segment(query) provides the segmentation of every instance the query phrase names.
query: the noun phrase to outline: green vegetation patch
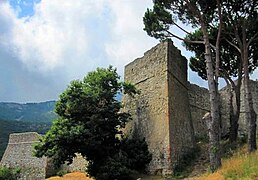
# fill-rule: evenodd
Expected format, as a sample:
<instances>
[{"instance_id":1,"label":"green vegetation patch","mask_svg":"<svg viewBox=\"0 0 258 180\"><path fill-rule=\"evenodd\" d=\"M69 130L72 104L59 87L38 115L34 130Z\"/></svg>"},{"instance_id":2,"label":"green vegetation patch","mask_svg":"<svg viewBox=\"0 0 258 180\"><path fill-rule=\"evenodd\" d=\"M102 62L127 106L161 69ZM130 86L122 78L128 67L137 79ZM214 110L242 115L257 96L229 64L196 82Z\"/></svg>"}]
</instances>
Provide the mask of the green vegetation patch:
<instances>
[{"instance_id":1,"label":"green vegetation patch","mask_svg":"<svg viewBox=\"0 0 258 180\"><path fill-rule=\"evenodd\" d=\"M0 167L0 180L17 180L19 178L21 170L19 167L14 168L10 168L3 166L4 167Z\"/></svg>"},{"instance_id":2,"label":"green vegetation patch","mask_svg":"<svg viewBox=\"0 0 258 180\"><path fill-rule=\"evenodd\" d=\"M233 168L223 172L223 176L227 179L237 180L238 179L253 179L258 178L258 154L256 151L255 153L242 155L242 156L237 157L237 159L232 159L231 164L232 162L232 167L234 163L241 162L236 168Z\"/></svg>"}]
</instances>

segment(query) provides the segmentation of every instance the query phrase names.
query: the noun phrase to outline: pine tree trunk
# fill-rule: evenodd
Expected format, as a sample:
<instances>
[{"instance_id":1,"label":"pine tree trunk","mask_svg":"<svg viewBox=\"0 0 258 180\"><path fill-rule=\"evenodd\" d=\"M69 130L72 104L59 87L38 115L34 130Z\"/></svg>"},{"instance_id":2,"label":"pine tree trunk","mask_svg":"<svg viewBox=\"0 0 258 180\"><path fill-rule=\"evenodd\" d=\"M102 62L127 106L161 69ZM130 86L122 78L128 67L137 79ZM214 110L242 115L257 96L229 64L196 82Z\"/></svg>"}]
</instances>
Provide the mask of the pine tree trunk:
<instances>
[{"instance_id":1,"label":"pine tree trunk","mask_svg":"<svg viewBox=\"0 0 258 180\"><path fill-rule=\"evenodd\" d=\"M240 113L240 92L242 76L242 72L238 79L237 85L234 86L235 99L233 99L233 93L231 90L230 99L230 127L229 140L231 143L236 142L238 136L238 132L239 124L238 124ZM241 69L238 71L242 71L242 67Z\"/></svg>"},{"instance_id":2,"label":"pine tree trunk","mask_svg":"<svg viewBox=\"0 0 258 180\"><path fill-rule=\"evenodd\" d=\"M237 128L235 121L236 123L236 117L234 112L235 108L233 100L233 93L231 89L229 94L230 108L230 125L229 140L231 143L236 141L236 130L238 127Z\"/></svg>"},{"instance_id":3,"label":"pine tree trunk","mask_svg":"<svg viewBox=\"0 0 258 180\"><path fill-rule=\"evenodd\" d=\"M237 109L238 107L235 105L231 104L232 108L231 106L232 109L230 111L230 128L229 141L232 143L237 141L238 133L238 129L239 125L238 122L240 113L239 112Z\"/></svg>"},{"instance_id":4,"label":"pine tree trunk","mask_svg":"<svg viewBox=\"0 0 258 180\"><path fill-rule=\"evenodd\" d=\"M248 54L246 46L244 46L243 54L242 56L244 71L244 82L245 104L245 112L247 124L248 140L248 151L251 152L255 151L257 149L256 140L256 114L253 108L252 93L251 95L250 86L249 72L248 65Z\"/></svg>"},{"instance_id":5,"label":"pine tree trunk","mask_svg":"<svg viewBox=\"0 0 258 180\"><path fill-rule=\"evenodd\" d=\"M218 169L221 165L220 146L220 122L219 111L218 90L217 85L214 79L214 70L212 61L210 45L206 26L202 23L202 28L205 46L205 54L206 64L208 83L210 97L211 113L210 112L211 117L209 127L209 149L210 167L212 171L214 171Z\"/></svg>"}]
</instances>

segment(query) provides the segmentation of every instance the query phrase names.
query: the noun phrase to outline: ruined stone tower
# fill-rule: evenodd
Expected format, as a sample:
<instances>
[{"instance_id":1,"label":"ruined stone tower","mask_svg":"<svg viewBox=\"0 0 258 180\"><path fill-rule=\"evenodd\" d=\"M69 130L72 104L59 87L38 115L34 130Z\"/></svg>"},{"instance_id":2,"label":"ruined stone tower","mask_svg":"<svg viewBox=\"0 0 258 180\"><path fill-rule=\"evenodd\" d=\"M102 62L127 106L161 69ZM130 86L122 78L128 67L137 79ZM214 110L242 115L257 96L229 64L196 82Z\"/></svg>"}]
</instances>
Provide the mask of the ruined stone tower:
<instances>
[{"instance_id":1,"label":"ruined stone tower","mask_svg":"<svg viewBox=\"0 0 258 180\"><path fill-rule=\"evenodd\" d=\"M125 106L125 109L131 113L133 121L129 123L127 130L132 134L141 138L145 138L149 146L149 149L152 154L152 160L149 166L149 171L154 174L161 173L164 175L173 173L174 168L178 165L182 157L194 148L194 137L193 126L191 120L190 107L188 95L187 74L187 60L182 56L180 51L175 47L171 41L167 41L159 44L144 54L144 57L136 59L125 67L125 80L135 84L136 88L142 92L134 98L131 98L127 96L124 97L123 102Z\"/></svg>"},{"instance_id":2,"label":"ruined stone tower","mask_svg":"<svg viewBox=\"0 0 258 180\"><path fill-rule=\"evenodd\" d=\"M19 180L42 180L52 175L56 174L58 170L63 170L69 172L76 171L80 171L84 172L87 164L87 161L79 154L73 159L73 163L69 165L63 164L59 169L55 169L53 163L50 158L45 157L39 158L33 156L33 145L39 142L40 135L35 132L26 132L24 133L14 133L9 135L9 141L6 149L2 159L0 163L0 166L4 166L16 168L17 167L21 168L21 175Z\"/></svg>"},{"instance_id":3,"label":"ruined stone tower","mask_svg":"<svg viewBox=\"0 0 258 180\"><path fill-rule=\"evenodd\" d=\"M18 133L10 134L9 139L8 145L6 149L0 164L2 166L13 167L17 167L17 166L24 169L25 171L20 179L27 179L40 180L45 179L46 170L47 162L47 158L43 157L44 158L37 158L33 156L32 157L33 145L34 143L39 142L39 138L40 136L38 133L34 132L28 132L24 133Z\"/></svg>"}]
</instances>

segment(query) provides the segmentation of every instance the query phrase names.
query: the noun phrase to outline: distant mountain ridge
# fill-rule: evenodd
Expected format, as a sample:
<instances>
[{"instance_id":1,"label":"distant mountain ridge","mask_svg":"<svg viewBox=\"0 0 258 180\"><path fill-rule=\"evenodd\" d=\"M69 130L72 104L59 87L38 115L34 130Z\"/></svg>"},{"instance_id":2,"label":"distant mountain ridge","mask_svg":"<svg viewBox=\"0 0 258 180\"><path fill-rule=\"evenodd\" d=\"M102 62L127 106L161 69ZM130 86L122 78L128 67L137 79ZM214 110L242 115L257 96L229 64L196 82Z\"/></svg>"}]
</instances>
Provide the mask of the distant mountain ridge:
<instances>
[{"instance_id":1,"label":"distant mountain ridge","mask_svg":"<svg viewBox=\"0 0 258 180\"><path fill-rule=\"evenodd\" d=\"M42 134L46 133L49 129L54 119L56 119L58 116L54 111L56 101L46 101L48 102L32 103L26 103L22 104L20 103L0 102L0 160L8 142L8 137L10 133L18 132L22 132L33 131Z\"/></svg>"},{"instance_id":2,"label":"distant mountain ridge","mask_svg":"<svg viewBox=\"0 0 258 180\"><path fill-rule=\"evenodd\" d=\"M26 103L24 104L18 103L0 102L0 119L6 120L9 121L13 121L34 122L51 122L59 116L54 112L54 110L56 101L45 101L47 102L33 103Z\"/></svg>"}]
</instances>

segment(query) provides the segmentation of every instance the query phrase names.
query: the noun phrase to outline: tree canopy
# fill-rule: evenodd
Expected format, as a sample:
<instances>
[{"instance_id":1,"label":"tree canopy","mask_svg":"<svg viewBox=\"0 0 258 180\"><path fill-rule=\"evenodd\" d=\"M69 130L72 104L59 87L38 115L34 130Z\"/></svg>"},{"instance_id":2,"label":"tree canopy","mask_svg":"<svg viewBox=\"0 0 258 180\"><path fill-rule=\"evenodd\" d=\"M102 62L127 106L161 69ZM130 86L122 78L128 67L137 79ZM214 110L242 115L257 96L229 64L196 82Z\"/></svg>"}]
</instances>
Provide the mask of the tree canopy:
<instances>
[{"instance_id":1,"label":"tree canopy","mask_svg":"<svg viewBox=\"0 0 258 180\"><path fill-rule=\"evenodd\" d=\"M238 51L229 44L222 38L220 44L220 63L219 68L220 72L219 76L223 78L232 77L237 77L238 75L239 63L241 63L240 54ZM204 45L202 44L194 44L186 42L185 41L184 45L186 49L191 51L194 52L194 56L191 57L189 63L190 68L194 71L198 73L198 74L202 79L207 80L207 75L205 61ZM200 29L198 29L191 34L187 34L187 38L193 41L202 39L202 33ZM209 34L211 43L214 45L217 37L217 29L215 28L209 30ZM215 67L215 59L216 53L215 49L211 49L214 65Z\"/></svg>"},{"instance_id":2,"label":"tree canopy","mask_svg":"<svg viewBox=\"0 0 258 180\"><path fill-rule=\"evenodd\" d=\"M226 7L222 10L227 14L223 17L224 21L225 29L226 34L225 39L229 44L237 50L240 55L243 69L243 74L244 98L245 113L247 125L248 141L248 151L251 152L257 149L256 140L256 122L257 116L254 110L252 97L250 89L250 81L249 72L253 70L258 66L257 62L258 58L257 54L258 46L257 48L258 38L258 23L257 25L258 17L258 2L255 0L234 0L230 1L223 1L222 5Z\"/></svg>"},{"instance_id":3,"label":"tree canopy","mask_svg":"<svg viewBox=\"0 0 258 180\"><path fill-rule=\"evenodd\" d=\"M257 51L258 31L257 23L258 11L257 7L258 3L256 0L229 0L225 1L217 0L212 1L196 0L153 0L153 9L147 9L143 18L145 27L144 28L148 35L162 40L166 38L177 38L188 44L188 48L196 52L196 57L191 59L190 67L195 71L203 78L208 80L208 84L210 95L211 110L210 108L211 117L209 134L210 144L210 153L211 169L214 170L220 166L219 147L219 118L218 78L221 77L231 80L230 76L236 76L240 77L237 87L239 90L243 73L244 75L245 103L246 114L248 125L248 148L250 152L256 149L255 128L256 115L252 105L252 99L249 88L249 72L252 72L257 65ZM198 30L191 34L177 24L177 19L183 23L189 25ZM185 37L180 37L176 35L171 28L172 26L176 27L188 35ZM240 102L240 96L238 95L237 101ZM230 84L235 85L232 80Z\"/></svg>"},{"instance_id":4,"label":"tree canopy","mask_svg":"<svg viewBox=\"0 0 258 180\"><path fill-rule=\"evenodd\" d=\"M133 85L123 82L119 82L119 77L115 69L110 66L109 68L97 68L97 70L89 73L83 80L84 81L78 80L72 81L65 91L60 96L55 109L60 118L55 120L51 128L35 147L35 155L40 158L44 155L52 158L56 166L59 166L67 161L72 162L72 158L76 156L75 152L80 154L89 161L89 167L88 167L90 175L96 176L100 170L105 170L103 163L113 163L113 159L117 159L121 150L123 135L121 129L125 127L126 122L130 119L130 115L125 112L120 112L121 102L115 99L117 93L123 92L132 95L136 94L138 92ZM148 150L145 141L136 141L142 143L146 153ZM147 153L146 158L149 163L150 159L150 155ZM106 179L103 176L101 179Z\"/></svg>"}]
</instances>

